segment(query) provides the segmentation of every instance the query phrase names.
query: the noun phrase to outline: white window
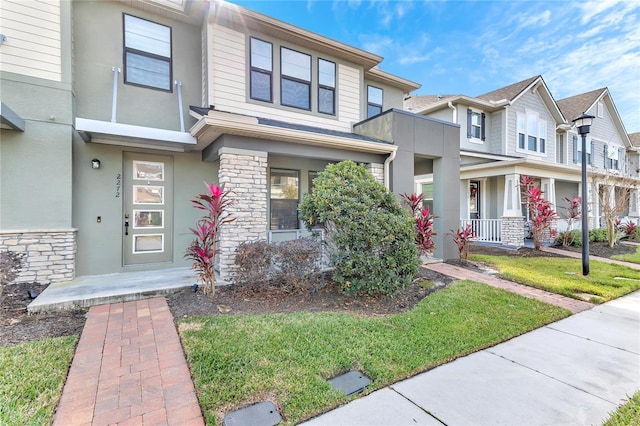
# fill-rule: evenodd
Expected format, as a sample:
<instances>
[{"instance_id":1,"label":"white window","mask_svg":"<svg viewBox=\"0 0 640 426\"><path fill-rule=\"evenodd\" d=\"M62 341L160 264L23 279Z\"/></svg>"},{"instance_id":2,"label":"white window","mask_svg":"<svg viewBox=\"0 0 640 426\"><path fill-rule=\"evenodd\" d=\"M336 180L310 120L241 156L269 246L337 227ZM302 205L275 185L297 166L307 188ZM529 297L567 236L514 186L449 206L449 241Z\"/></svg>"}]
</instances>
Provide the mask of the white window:
<instances>
[{"instance_id":1,"label":"white window","mask_svg":"<svg viewBox=\"0 0 640 426\"><path fill-rule=\"evenodd\" d=\"M171 91L171 28L166 26L125 14L124 19L124 83L163 90Z\"/></svg>"},{"instance_id":2,"label":"white window","mask_svg":"<svg viewBox=\"0 0 640 426\"><path fill-rule=\"evenodd\" d=\"M541 154L547 153L546 152L547 126L545 121L540 119L538 114L534 112L524 113L518 113L517 118L518 144L518 149Z\"/></svg>"},{"instance_id":3,"label":"white window","mask_svg":"<svg viewBox=\"0 0 640 426\"><path fill-rule=\"evenodd\" d=\"M383 89L372 86L367 86L367 118L369 118L379 114L382 112L383 104Z\"/></svg>"},{"instance_id":4,"label":"white window","mask_svg":"<svg viewBox=\"0 0 640 426\"><path fill-rule=\"evenodd\" d=\"M485 141L485 114L480 112L474 111L468 108L467 113L467 137Z\"/></svg>"},{"instance_id":5,"label":"white window","mask_svg":"<svg viewBox=\"0 0 640 426\"><path fill-rule=\"evenodd\" d=\"M619 170L620 151L618 147L614 145L607 145L606 150L607 158L605 159L607 168L614 170Z\"/></svg>"},{"instance_id":6,"label":"white window","mask_svg":"<svg viewBox=\"0 0 640 426\"><path fill-rule=\"evenodd\" d=\"M599 101L597 104L597 115L599 118L603 118L604 114L604 105L602 101Z\"/></svg>"},{"instance_id":7,"label":"white window","mask_svg":"<svg viewBox=\"0 0 640 426\"><path fill-rule=\"evenodd\" d=\"M577 153L576 162L582 162L582 143L580 138L574 137L574 143L576 143L576 149ZM593 142L588 140L586 142L586 151L587 149L586 158L586 164L592 165L592 154Z\"/></svg>"}]
</instances>

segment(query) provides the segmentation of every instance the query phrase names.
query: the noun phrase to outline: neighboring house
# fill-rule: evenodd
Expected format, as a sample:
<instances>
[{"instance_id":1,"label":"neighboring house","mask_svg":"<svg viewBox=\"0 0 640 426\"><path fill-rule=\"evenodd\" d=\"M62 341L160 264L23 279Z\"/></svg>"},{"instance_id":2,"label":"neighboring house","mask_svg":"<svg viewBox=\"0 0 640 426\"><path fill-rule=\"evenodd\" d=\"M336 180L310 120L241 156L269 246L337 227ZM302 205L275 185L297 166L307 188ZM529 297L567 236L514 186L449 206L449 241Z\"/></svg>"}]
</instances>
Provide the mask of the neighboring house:
<instances>
[{"instance_id":1,"label":"neighboring house","mask_svg":"<svg viewBox=\"0 0 640 426\"><path fill-rule=\"evenodd\" d=\"M232 190L234 222L222 228L219 268L223 281L231 278L235 247L244 241L292 239L306 234L296 209L304 193L311 191L313 177L329 163L345 160L360 162L380 181L397 194L412 191L416 170L431 169L440 178L433 191L443 195L457 190L459 125L402 111L403 98L420 85L377 68L384 58L223 1L184 2L161 0L24 2L7 0L0 3L0 33L7 37L0 46L0 80L2 95L0 158L0 249L28 252L27 265L19 281L51 282L69 280L76 276L189 266L183 255L192 238L188 229L200 216L189 201L210 182L223 183ZM436 204L437 258L456 258L457 250L445 233L458 225L459 209L457 198L442 196Z\"/></svg>"},{"instance_id":2,"label":"neighboring house","mask_svg":"<svg viewBox=\"0 0 640 426\"><path fill-rule=\"evenodd\" d=\"M519 185L521 176L533 176L559 214L557 229L563 232L567 225L563 217L566 205L564 197L571 199L581 194L581 139L571 122L584 112L595 116L588 138L587 150L590 216L590 227L600 226L600 209L597 190L602 183L599 174L608 174L611 182L627 177L638 183L638 148L632 145L607 88L556 101L540 75L476 97L461 95L431 96L415 96L405 100L405 110L460 124L460 202L461 224L472 223L480 240L499 242L510 245L522 245L525 232L521 222L529 216L522 202ZM416 177L416 189L426 194L427 203L434 198L431 188L435 180L430 170ZM630 200L627 218L636 221L640 215L636 190Z\"/></svg>"}]
</instances>

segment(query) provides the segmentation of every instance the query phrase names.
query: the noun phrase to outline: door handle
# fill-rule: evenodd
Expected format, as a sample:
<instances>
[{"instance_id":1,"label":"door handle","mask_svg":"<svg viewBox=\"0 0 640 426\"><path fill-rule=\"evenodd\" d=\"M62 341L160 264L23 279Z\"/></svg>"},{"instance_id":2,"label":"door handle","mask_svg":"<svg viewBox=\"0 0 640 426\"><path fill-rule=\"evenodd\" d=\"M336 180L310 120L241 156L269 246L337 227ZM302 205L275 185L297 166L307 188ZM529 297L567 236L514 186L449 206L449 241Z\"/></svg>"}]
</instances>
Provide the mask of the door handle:
<instances>
[{"instance_id":1,"label":"door handle","mask_svg":"<svg viewBox=\"0 0 640 426\"><path fill-rule=\"evenodd\" d=\"M129 214L125 214L125 219L124 223L125 231L125 235L128 235L129 221Z\"/></svg>"}]
</instances>

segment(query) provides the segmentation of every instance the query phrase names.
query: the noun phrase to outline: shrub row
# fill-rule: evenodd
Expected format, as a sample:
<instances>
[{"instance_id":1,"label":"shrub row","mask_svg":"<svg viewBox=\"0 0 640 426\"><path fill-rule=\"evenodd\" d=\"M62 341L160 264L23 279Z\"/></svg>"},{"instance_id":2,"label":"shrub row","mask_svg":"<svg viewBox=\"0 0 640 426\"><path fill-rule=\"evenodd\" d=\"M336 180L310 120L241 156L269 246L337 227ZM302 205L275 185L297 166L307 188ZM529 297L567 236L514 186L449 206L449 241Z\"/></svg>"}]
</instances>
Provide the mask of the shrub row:
<instances>
[{"instance_id":1,"label":"shrub row","mask_svg":"<svg viewBox=\"0 0 640 426\"><path fill-rule=\"evenodd\" d=\"M268 284L275 285L286 291L299 291L308 289L315 279L319 271L322 253L322 243L313 238L302 238L302 239L273 243L261 241L240 244L236 250L235 264L237 268L234 277L237 284L255 285Z\"/></svg>"},{"instance_id":2,"label":"shrub row","mask_svg":"<svg viewBox=\"0 0 640 426\"><path fill-rule=\"evenodd\" d=\"M568 241L569 246L582 247L582 235L581 230L573 230L569 231L562 232L558 235L555 241L557 244L561 245L567 233L569 234ZM606 242L608 241L606 228L598 228L589 230L589 242Z\"/></svg>"}]
</instances>

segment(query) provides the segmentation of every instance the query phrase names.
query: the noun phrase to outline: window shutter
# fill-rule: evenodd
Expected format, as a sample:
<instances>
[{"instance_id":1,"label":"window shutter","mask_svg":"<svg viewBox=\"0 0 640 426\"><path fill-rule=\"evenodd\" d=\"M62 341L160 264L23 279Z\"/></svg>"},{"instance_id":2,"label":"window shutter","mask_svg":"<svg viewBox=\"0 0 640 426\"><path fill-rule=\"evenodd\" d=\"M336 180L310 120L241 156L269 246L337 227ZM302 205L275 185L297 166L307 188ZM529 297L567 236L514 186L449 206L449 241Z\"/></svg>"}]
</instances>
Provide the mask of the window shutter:
<instances>
[{"instance_id":1,"label":"window shutter","mask_svg":"<svg viewBox=\"0 0 640 426\"><path fill-rule=\"evenodd\" d=\"M469 109L467 111L467 138L471 138L471 131L472 111L473 110Z\"/></svg>"},{"instance_id":2,"label":"window shutter","mask_svg":"<svg viewBox=\"0 0 640 426\"><path fill-rule=\"evenodd\" d=\"M485 128L485 117L486 119L485 113L482 113L481 116L481 140L484 141L485 141L486 137Z\"/></svg>"},{"instance_id":3,"label":"window shutter","mask_svg":"<svg viewBox=\"0 0 640 426\"><path fill-rule=\"evenodd\" d=\"M608 168L608 145L606 144L604 144L604 169L607 170Z\"/></svg>"},{"instance_id":4,"label":"window shutter","mask_svg":"<svg viewBox=\"0 0 640 426\"><path fill-rule=\"evenodd\" d=\"M573 161L574 163L578 163L577 155L578 149L577 142L578 144L578 139L576 135L573 135Z\"/></svg>"},{"instance_id":5,"label":"window shutter","mask_svg":"<svg viewBox=\"0 0 640 426\"><path fill-rule=\"evenodd\" d=\"M592 166L594 166L594 160L595 154L594 147L594 143L595 142L591 141L591 152L589 164Z\"/></svg>"}]
</instances>

